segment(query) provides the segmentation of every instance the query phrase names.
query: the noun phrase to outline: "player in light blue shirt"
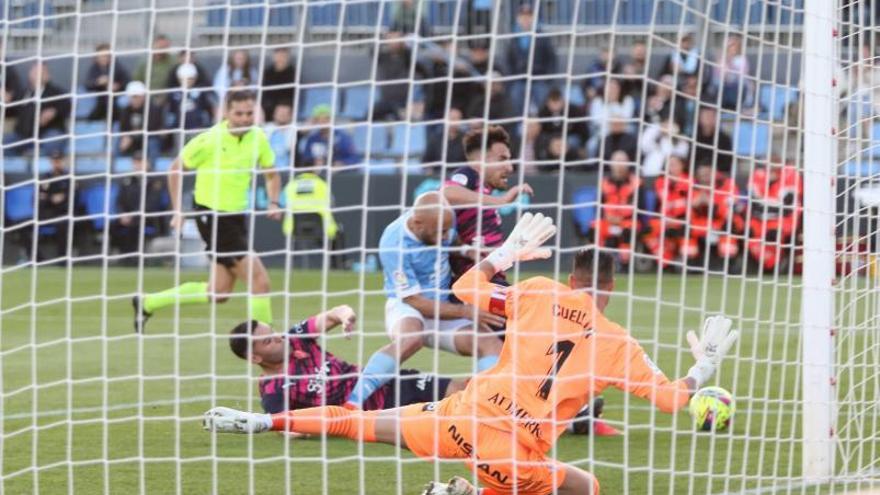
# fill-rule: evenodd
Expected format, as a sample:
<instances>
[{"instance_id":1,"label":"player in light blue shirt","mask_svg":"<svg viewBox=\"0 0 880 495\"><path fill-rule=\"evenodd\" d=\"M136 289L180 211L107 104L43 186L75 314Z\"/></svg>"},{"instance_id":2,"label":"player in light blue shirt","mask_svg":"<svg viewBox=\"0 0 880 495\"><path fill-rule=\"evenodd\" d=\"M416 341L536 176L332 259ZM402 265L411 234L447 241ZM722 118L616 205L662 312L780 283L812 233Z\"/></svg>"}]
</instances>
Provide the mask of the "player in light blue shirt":
<instances>
[{"instance_id":1,"label":"player in light blue shirt","mask_svg":"<svg viewBox=\"0 0 880 495\"><path fill-rule=\"evenodd\" d=\"M493 367L500 352L502 343L491 330L490 325L503 325L504 318L466 304L455 304L448 302L451 291L451 272L448 252L454 240L454 215L447 202L435 191L418 196L412 209L387 226L380 239L379 254L383 267L385 293L388 298L385 308L385 326L391 342L372 355L347 400L346 407L361 408L365 400L374 392L396 376L399 366L425 345L465 356L477 356L477 372ZM474 339L475 330L481 335Z\"/></svg>"}]
</instances>

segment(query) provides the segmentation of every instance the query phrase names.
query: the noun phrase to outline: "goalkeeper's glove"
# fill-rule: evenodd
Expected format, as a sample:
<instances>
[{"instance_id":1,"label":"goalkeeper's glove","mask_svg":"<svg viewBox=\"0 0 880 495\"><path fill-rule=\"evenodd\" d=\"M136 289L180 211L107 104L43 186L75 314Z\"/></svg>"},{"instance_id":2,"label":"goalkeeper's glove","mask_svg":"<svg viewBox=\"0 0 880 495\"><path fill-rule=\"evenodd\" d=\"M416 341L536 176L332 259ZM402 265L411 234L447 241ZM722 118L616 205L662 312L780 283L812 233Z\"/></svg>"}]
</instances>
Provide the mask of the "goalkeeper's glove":
<instances>
[{"instance_id":1,"label":"goalkeeper's glove","mask_svg":"<svg viewBox=\"0 0 880 495\"><path fill-rule=\"evenodd\" d=\"M516 225L511 233L502 245L487 256L486 260L492 264L496 271L504 271L510 268L514 262L549 258L552 254L550 248L540 248L541 245L556 233L556 229L551 218L540 214L525 213Z\"/></svg>"},{"instance_id":2,"label":"goalkeeper's glove","mask_svg":"<svg viewBox=\"0 0 880 495\"><path fill-rule=\"evenodd\" d=\"M687 332L687 339L696 362L689 370L687 376L695 380L697 389L703 386L712 376L720 365L724 357L738 338L738 332L730 329L733 321L723 316L719 315L707 318L703 324L702 335L698 338L695 332L691 331Z\"/></svg>"}]
</instances>

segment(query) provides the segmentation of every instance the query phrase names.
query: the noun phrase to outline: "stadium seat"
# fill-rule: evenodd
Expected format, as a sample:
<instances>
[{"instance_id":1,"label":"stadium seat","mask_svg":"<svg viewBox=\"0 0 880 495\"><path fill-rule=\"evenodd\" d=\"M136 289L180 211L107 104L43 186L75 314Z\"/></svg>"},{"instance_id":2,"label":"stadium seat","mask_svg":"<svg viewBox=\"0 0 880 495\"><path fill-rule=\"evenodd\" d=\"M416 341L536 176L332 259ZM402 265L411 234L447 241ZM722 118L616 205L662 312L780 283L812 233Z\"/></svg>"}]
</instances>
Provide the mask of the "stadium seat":
<instances>
[{"instance_id":1,"label":"stadium seat","mask_svg":"<svg viewBox=\"0 0 880 495\"><path fill-rule=\"evenodd\" d=\"M154 167L154 171L162 172L166 172L170 170L172 162L173 162L173 158L169 157L159 157L155 160Z\"/></svg>"},{"instance_id":2,"label":"stadium seat","mask_svg":"<svg viewBox=\"0 0 880 495\"><path fill-rule=\"evenodd\" d=\"M77 155L106 153L107 132L106 123L99 121L79 121L74 124L75 145L74 149Z\"/></svg>"},{"instance_id":3,"label":"stadium seat","mask_svg":"<svg viewBox=\"0 0 880 495\"><path fill-rule=\"evenodd\" d=\"M577 83L573 82L569 88L568 99L568 103L572 105L579 106L584 106L585 104L584 88L582 84L580 84L584 81L577 81Z\"/></svg>"},{"instance_id":4,"label":"stadium seat","mask_svg":"<svg viewBox=\"0 0 880 495\"><path fill-rule=\"evenodd\" d=\"M371 160L368 164L367 170L372 175L395 175L400 172L401 168L398 162L395 159L387 158L385 159L381 159Z\"/></svg>"},{"instance_id":5,"label":"stadium seat","mask_svg":"<svg viewBox=\"0 0 880 495\"><path fill-rule=\"evenodd\" d=\"M356 152L361 156L365 156L368 151L368 141L367 143L369 128L365 125L348 128L352 135Z\"/></svg>"},{"instance_id":6,"label":"stadium seat","mask_svg":"<svg viewBox=\"0 0 880 495\"><path fill-rule=\"evenodd\" d=\"M741 156L758 157L758 158L767 156L769 149L770 128L768 124L742 121L736 124L736 131L734 148L736 154Z\"/></svg>"},{"instance_id":7,"label":"stadium seat","mask_svg":"<svg viewBox=\"0 0 880 495\"><path fill-rule=\"evenodd\" d=\"M115 158L113 164L113 173L129 173L134 171L133 159L130 157L121 156Z\"/></svg>"},{"instance_id":8,"label":"stadium seat","mask_svg":"<svg viewBox=\"0 0 880 495\"><path fill-rule=\"evenodd\" d=\"M264 24L265 9L262 4L262 0L238 0L233 2L230 11L230 27L241 27L262 28ZM240 7L241 5L260 4L250 7Z\"/></svg>"},{"instance_id":9,"label":"stadium seat","mask_svg":"<svg viewBox=\"0 0 880 495\"><path fill-rule=\"evenodd\" d=\"M106 185L102 180L82 189L79 193L79 200L84 212L90 219L95 230L103 230L106 219L108 216L116 213L116 202L119 190L115 183L110 184L109 194Z\"/></svg>"},{"instance_id":10,"label":"stadium seat","mask_svg":"<svg viewBox=\"0 0 880 495\"><path fill-rule=\"evenodd\" d=\"M97 105L97 98L88 94L90 93L84 87L80 86L77 89L75 100L76 110L75 114L76 120L84 120L88 118L94 110Z\"/></svg>"},{"instance_id":11,"label":"stadium seat","mask_svg":"<svg viewBox=\"0 0 880 495\"><path fill-rule=\"evenodd\" d=\"M51 162L49 158L45 156L41 156L36 162L37 170L38 175L42 175L50 172L52 168Z\"/></svg>"},{"instance_id":12,"label":"stadium seat","mask_svg":"<svg viewBox=\"0 0 880 495\"><path fill-rule=\"evenodd\" d=\"M880 161L861 158L848 161L843 165L843 174L850 177L873 177L880 176Z\"/></svg>"},{"instance_id":13,"label":"stadium seat","mask_svg":"<svg viewBox=\"0 0 880 495\"><path fill-rule=\"evenodd\" d=\"M10 187L5 191L4 198L4 213L7 223L13 224L33 219L35 211L34 201L35 193L35 184L32 182Z\"/></svg>"},{"instance_id":14,"label":"stadium seat","mask_svg":"<svg viewBox=\"0 0 880 495\"><path fill-rule=\"evenodd\" d=\"M308 26L313 27L329 27L336 28L339 24L339 17L341 12L340 3L334 2L309 2L308 8L308 12L306 21Z\"/></svg>"},{"instance_id":15,"label":"stadium seat","mask_svg":"<svg viewBox=\"0 0 880 495\"><path fill-rule=\"evenodd\" d=\"M798 90L794 87L766 84L761 86L759 91L760 117L763 119L769 119L775 121L781 121L785 119L785 114L787 107L798 101Z\"/></svg>"},{"instance_id":16,"label":"stadium seat","mask_svg":"<svg viewBox=\"0 0 880 495\"><path fill-rule=\"evenodd\" d=\"M99 174L107 174L109 167L107 162L107 158L103 157L96 158L88 157L77 157L74 163L74 173L78 175Z\"/></svg>"},{"instance_id":17,"label":"stadium seat","mask_svg":"<svg viewBox=\"0 0 880 495\"><path fill-rule=\"evenodd\" d=\"M418 125L398 124L391 127L392 136L391 145L389 151L392 156L399 157L410 157L408 158L420 157L424 154L427 144L426 129L426 125Z\"/></svg>"},{"instance_id":18,"label":"stadium seat","mask_svg":"<svg viewBox=\"0 0 880 495\"><path fill-rule=\"evenodd\" d=\"M344 118L348 119L361 121L367 119L369 114L371 89L369 85L351 87L343 90L341 96L342 106L342 110L339 115Z\"/></svg>"},{"instance_id":19,"label":"stadium seat","mask_svg":"<svg viewBox=\"0 0 880 495\"><path fill-rule=\"evenodd\" d=\"M374 125L371 129L369 152L371 156L376 157L386 155L391 153L391 139L393 136L389 133L393 132L388 125Z\"/></svg>"},{"instance_id":20,"label":"stadium seat","mask_svg":"<svg viewBox=\"0 0 880 495\"><path fill-rule=\"evenodd\" d=\"M597 202L598 196L596 187L592 186L585 186L577 189L572 193L571 202L574 207L572 210L572 216L576 226L580 235L585 236L589 233L593 221L596 217L597 211Z\"/></svg>"},{"instance_id":21,"label":"stadium seat","mask_svg":"<svg viewBox=\"0 0 880 495\"><path fill-rule=\"evenodd\" d=\"M3 161L3 168L2 172L5 174L22 174L30 172L31 160L24 157L6 157Z\"/></svg>"},{"instance_id":22,"label":"stadium seat","mask_svg":"<svg viewBox=\"0 0 880 495\"><path fill-rule=\"evenodd\" d=\"M309 88L301 90L299 106L299 120L304 121L308 119L316 106L323 104L332 105L333 99L333 89L330 87L317 87L315 88Z\"/></svg>"}]
</instances>

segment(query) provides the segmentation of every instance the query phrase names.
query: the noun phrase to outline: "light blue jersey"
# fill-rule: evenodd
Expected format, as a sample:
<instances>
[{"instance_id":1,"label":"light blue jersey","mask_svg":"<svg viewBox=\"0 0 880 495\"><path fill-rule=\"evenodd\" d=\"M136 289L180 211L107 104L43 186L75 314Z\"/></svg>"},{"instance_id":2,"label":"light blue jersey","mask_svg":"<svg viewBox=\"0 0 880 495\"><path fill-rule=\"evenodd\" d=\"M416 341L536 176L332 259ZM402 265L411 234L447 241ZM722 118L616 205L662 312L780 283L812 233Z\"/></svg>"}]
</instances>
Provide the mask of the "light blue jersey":
<instances>
[{"instance_id":1,"label":"light blue jersey","mask_svg":"<svg viewBox=\"0 0 880 495\"><path fill-rule=\"evenodd\" d=\"M443 241L441 246L427 246L413 234L405 224L411 214L404 214L386 227L379 241L379 254L383 269L384 287L388 298L401 299L418 294L433 300L448 301L451 285L451 271L449 262L448 249L455 235L454 231Z\"/></svg>"}]
</instances>

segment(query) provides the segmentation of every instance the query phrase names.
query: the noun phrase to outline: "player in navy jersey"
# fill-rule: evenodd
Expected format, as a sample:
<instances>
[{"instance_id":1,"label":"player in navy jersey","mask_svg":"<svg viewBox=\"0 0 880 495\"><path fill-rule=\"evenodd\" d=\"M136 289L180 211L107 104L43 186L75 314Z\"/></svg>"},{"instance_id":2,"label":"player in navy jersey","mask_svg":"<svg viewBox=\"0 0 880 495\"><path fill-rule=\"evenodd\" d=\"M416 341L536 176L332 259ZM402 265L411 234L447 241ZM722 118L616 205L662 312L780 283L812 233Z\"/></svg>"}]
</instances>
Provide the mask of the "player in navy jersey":
<instances>
[{"instance_id":1,"label":"player in navy jersey","mask_svg":"<svg viewBox=\"0 0 880 495\"><path fill-rule=\"evenodd\" d=\"M230 346L234 354L259 366L264 370L258 385L264 412L272 413L324 405L342 405L359 377L360 367L340 359L322 348L317 341L320 334L341 325L347 335L353 330L356 318L354 311L348 306L343 305L309 318L293 326L286 335L275 333L269 326L254 320L241 323L231 331ZM463 388L466 382L424 373L409 369L399 370L399 380L390 381L368 398L364 405L365 410L385 409L414 403L437 400Z\"/></svg>"},{"instance_id":2,"label":"player in navy jersey","mask_svg":"<svg viewBox=\"0 0 880 495\"><path fill-rule=\"evenodd\" d=\"M503 241L500 216L497 207L514 202L521 193L532 195L534 190L526 183L510 187L508 180L514 170L511 162L510 137L501 126L489 126L485 131L481 128L468 132L463 139L464 148L469 164L452 171L443 188L443 195L454 209L456 217L455 225L460 243L474 247L476 251L484 255L489 251L500 246ZM456 280L474 265L474 259L457 253L451 253L452 281ZM494 283L507 285L504 273L500 271L493 280ZM506 191L500 196L494 196L490 193L496 189Z\"/></svg>"}]
</instances>

